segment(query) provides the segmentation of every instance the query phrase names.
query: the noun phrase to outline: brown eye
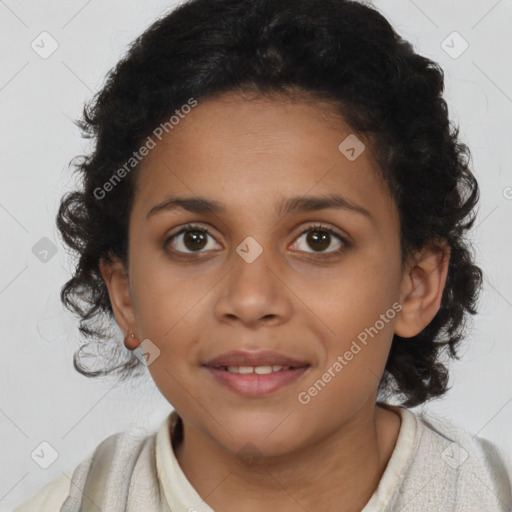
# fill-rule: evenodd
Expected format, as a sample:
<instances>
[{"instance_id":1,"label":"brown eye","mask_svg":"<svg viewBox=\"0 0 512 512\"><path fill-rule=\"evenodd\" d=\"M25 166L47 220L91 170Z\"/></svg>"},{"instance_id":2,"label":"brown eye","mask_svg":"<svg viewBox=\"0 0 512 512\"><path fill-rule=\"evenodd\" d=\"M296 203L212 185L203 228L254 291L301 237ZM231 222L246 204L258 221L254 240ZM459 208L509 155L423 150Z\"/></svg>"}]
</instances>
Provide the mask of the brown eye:
<instances>
[{"instance_id":1,"label":"brown eye","mask_svg":"<svg viewBox=\"0 0 512 512\"><path fill-rule=\"evenodd\" d=\"M310 231L306 239L308 244L316 249L321 250L328 248L330 240L331 235L325 232L319 231Z\"/></svg>"},{"instance_id":2,"label":"brown eye","mask_svg":"<svg viewBox=\"0 0 512 512\"><path fill-rule=\"evenodd\" d=\"M208 246L208 237L213 238L207 229L196 225L186 225L179 232L167 238L165 242L165 246L172 245L175 252L187 254L202 252Z\"/></svg>"},{"instance_id":3,"label":"brown eye","mask_svg":"<svg viewBox=\"0 0 512 512\"><path fill-rule=\"evenodd\" d=\"M306 235L305 239L308 246L309 247L313 248L313 251L303 251L308 252L332 253L341 251L344 247L348 247L349 243L340 235L330 228L322 225L316 225L310 227L299 235L298 239ZM338 247L330 251L325 251L332 243L333 236L340 244Z\"/></svg>"},{"instance_id":4,"label":"brown eye","mask_svg":"<svg viewBox=\"0 0 512 512\"><path fill-rule=\"evenodd\" d=\"M197 230L188 231L184 232L183 244L189 249L193 251L202 249L205 245L206 238L204 232Z\"/></svg>"}]
</instances>

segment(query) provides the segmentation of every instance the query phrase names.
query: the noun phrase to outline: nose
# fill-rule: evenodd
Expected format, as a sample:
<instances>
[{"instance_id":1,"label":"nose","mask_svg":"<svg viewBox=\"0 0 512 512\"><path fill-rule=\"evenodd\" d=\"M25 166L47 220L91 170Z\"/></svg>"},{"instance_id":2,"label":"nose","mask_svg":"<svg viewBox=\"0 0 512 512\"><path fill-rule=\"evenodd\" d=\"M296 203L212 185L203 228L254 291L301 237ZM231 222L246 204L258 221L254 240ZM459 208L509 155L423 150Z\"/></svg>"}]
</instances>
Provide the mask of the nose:
<instances>
[{"instance_id":1,"label":"nose","mask_svg":"<svg viewBox=\"0 0 512 512\"><path fill-rule=\"evenodd\" d=\"M222 292L216 304L216 315L220 321L240 322L249 327L254 327L261 323L274 325L287 321L291 315L292 307L290 300L290 292L280 275L278 265L272 261L270 251L263 250L253 259L244 257L244 252L241 256L238 252L232 259L232 266L224 280ZM249 248L249 253L253 249Z\"/></svg>"}]
</instances>

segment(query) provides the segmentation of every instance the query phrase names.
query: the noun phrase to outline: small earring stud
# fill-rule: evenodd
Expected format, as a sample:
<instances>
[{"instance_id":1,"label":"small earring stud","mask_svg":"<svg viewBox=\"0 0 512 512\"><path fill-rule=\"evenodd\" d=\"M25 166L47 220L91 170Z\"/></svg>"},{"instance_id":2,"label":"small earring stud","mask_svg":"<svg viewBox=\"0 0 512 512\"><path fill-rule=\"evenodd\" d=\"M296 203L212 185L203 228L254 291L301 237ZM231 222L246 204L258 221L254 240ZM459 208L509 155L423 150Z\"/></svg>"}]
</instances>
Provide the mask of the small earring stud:
<instances>
[{"instance_id":1,"label":"small earring stud","mask_svg":"<svg viewBox=\"0 0 512 512\"><path fill-rule=\"evenodd\" d=\"M132 350L136 349L138 346L138 342L134 341L136 337L135 336L133 332L130 332L128 336L126 334L124 342L127 349Z\"/></svg>"}]
</instances>

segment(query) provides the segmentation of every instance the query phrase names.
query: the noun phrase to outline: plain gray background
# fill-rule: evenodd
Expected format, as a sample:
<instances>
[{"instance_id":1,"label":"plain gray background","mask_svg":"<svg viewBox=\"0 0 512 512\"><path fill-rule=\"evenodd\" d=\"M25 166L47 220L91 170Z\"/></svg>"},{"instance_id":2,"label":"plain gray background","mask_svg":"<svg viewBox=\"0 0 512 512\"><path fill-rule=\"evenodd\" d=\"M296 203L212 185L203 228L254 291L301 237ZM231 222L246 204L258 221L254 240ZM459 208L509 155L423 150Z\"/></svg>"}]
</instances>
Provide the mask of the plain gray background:
<instances>
[{"instance_id":1,"label":"plain gray background","mask_svg":"<svg viewBox=\"0 0 512 512\"><path fill-rule=\"evenodd\" d=\"M128 44L159 16L177 3L161 0L108 0L28 1L0 0L1 67L0 71L1 143L0 234L1 239L0 302L2 354L0 361L0 512L9 510L64 472L68 475L109 434L124 430L155 430L171 409L150 378L133 384L85 378L73 370L72 357L77 347L77 320L60 306L59 293L73 265L56 234L55 217L61 196L75 185L68 164L72 157L87 151L89 142L81 139L73 120L81 115L83 102L101 87L105 75L125 51ZM512 74L510 67L512 44L512 1L379 0L374 3L401 35L412 42L418 52L440 63L446 75L446 95L452 120L461 126L461 138L472 149L473 167L481 188L481 202L473 237L478 262L486 274L478 314L460 360L452 365L450 381L453 387L446 396L423 409L449 419L475 434L495 442L510 456L512 449L512 377L510 368L512 313L512 172L511 168ZM32 453L49 453L43 442L49 443L59 456L46 470L33 460ZM42 247L54 247L55 254L48 253L46 262L36 255ZM41 37L48 52L54 39L59 47L43 59Z\"/></svg>"}]
</instances>

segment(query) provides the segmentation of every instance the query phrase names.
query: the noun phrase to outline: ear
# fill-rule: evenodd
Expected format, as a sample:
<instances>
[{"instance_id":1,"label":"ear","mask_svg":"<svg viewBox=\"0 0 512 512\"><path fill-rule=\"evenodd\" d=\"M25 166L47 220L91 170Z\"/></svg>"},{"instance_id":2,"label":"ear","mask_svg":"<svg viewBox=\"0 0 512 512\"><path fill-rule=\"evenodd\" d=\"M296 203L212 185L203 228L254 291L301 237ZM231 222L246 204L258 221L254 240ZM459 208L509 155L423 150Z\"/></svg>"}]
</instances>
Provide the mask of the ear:
<instances>
[{"instance_id":1,"label":"ear","mask_svg":"<svg viewBox=\"0 0 512 512\"><path fill-rule=\"evenodd\" d=\"M440 308L441 300L447 277L451 250L447 243L437 244L428 246L414 256L413 262L408 264L402 279L400 301L403 309L398 313L394 328L394 333L403 338L412 337L420 333L432 320Z\"/></svg>"},{"instance_id":2,"label":"ear","mask_svg":"<svg viewBox=\"0 0 512 512\"><path fill-rule=\"evenodd\" d=\"M99 265L101 274L106 284L115 318L119 326L125 335L125 345L130 351L138 347L138 341L136 324L130 289L129 276L124 264L118 258L114 258L112 262L101 259ZM133 333L135 337L130 336Z\"/></svg>"}]
</instances>

